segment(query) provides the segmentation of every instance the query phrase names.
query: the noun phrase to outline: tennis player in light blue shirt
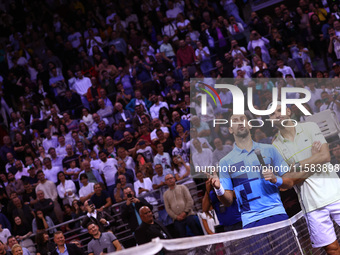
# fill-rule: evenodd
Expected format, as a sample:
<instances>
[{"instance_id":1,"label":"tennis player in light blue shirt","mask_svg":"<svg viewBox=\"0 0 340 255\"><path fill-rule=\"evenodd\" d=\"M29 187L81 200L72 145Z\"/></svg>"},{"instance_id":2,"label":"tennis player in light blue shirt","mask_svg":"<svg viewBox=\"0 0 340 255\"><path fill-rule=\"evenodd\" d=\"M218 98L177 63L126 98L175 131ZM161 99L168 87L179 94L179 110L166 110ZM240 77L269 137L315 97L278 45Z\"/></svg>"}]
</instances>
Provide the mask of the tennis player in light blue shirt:
<instances>
[{"instance_id":1,"label":"tennis player in light blue shirt","mask_svg":"<svg viewBox=\"0 0 340 255\"><path fill-rule=\"evenodd\" d=\"M220 180L216 176L212 178L212 183L220 201L226 205L230 205L233 200L233 190L235 193L243 224L243 228L249 228L268 224L288 219L288 218L280 198L279 189L283 182L281 176L289 171L289 167L275 147L271 145L257 143L252 140L250 133L250 128L247 123L247 119L245 115L232 115L230 119L235 123L245 123L245 125L241 124L234 124L228 128L230 133L234 135L235 141L234 149L226 156L220 160ZM261 164L255 152L256 148L260 150L263 159L266 166L273 166L276 180L265 180L260 169Z\"/></svg>"}]
</instances>

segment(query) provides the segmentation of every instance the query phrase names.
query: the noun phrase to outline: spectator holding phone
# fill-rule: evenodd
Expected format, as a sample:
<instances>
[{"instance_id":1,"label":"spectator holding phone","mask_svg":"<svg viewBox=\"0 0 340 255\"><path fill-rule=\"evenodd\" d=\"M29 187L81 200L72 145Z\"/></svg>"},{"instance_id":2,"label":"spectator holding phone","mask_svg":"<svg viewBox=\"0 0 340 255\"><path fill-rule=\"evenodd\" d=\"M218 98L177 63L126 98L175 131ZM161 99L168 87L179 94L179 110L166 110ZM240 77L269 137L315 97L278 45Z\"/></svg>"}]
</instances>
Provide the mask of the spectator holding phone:
<instances>
[{"instance_id":1,"label":"spectator holding phone","mask_svg":"<svg viewBox=\"0 0 340 255\"><path fill-rule=\"evenodd\" d=\"M100 212L96 210L96 208L94 204L91 200L87 200L84 204L85 208L87 212L86 216L83 221L82 223L82 227L85 228L91 223L96 224L99 228L100 232L105 232L111 230L114 225L114 221L113 217L108 214L107 212L103 211Z\"/></svg>"},{"instance_id":2,"label":"spectator holding phone","mask_svg":"<svg viewBox=\"0 0 340 255\"><path fill-rule=\"evenodd\" d=\"M131 230L131 232L134 232L138 226L142 223L142 221L139 215L139 210L142 206L146 206L150 208L151 211L154 207L143 198L141 197L136 199L134 191L130 187L126 187L124 190L124 200L126 200L126 202L121 208L121 213L124 223L128 223L129 227Z\"/></svg>"}]
</instances>

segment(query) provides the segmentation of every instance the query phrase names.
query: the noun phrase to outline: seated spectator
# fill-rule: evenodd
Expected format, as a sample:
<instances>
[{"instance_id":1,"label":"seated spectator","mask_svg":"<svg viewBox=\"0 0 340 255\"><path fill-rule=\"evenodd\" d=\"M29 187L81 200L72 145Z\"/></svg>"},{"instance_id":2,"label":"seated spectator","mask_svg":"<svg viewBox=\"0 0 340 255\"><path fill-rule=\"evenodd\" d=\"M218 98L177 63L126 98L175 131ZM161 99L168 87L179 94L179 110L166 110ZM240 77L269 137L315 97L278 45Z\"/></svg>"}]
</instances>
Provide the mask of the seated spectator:
<instances>
[{"instance_id":1,"label":"seated spectator","mask_svg":"<svg viewBox=\"0 0 340 255\"><path fill-rule=\"evenodd\" d=\"M98 124L98 127L96 133L97 136L105 136L103 137L109 136L114 137L114 132L110 126L106 124L107 123L103 120L100 120Z\"/></svg>"},{"instance_id":2,"label":"seated spectator","mask_svg":"<svg viewBox=\"0 0 340 255\"><path fill-rule=\"evenodd\" d=\"M79 178L82 185L82 186L79 191L79 200L83 203L87 200L91 198L94 193L94 184L96 184L92 182L88 182L88 178L86 174L87 173L82 173ZM83 165L84 167L84 162Z\"/></svg>"},{"instance_id":3,"label":"seated spectator","mask_svg":"<svg viewBox=\"0 0 340 255\"><path fill-rule=\"evenodd\" d=\"M13 237L14 239L19 239L22 247L23 249L27 249L29 253L28 254L37 252L34 244L30 237L32 234L32 232L31 225L27 223L24 223L20 217L21 216L15 216L14 219L14 223L13 231L12 231L14 236Z\"/></svg>"},{"instance_id":4,"label":"seated spectator","mask_svg":"<svg viewBox=\"0 0 340 255\"><path fill-rule=\"evenodd\" d=\"M186 142L182 140L183 139L179 136L178 136L174 138L175 142L175 146L172 151L172 156L181 156L181 157L184 161L185 162L189 162L189 156L187 151L188 151L186 147Z\"/></svg>"},{"instance_id":5,"label":"seated spectator","mask_svg":"<svg viewBox=\"0 0 340 255\"><path fill-rule=\"evenodd\" d=\"M47 255L55 248L55 244L51 241L49 240L49 236L47 232L39 232L41 233L37 233L35 240L36 240L37 246L37 255Z\"/></svg>"},{"instance_id":6,"label":"seated spectator","mask_svg":"<svg viewBox=\"0 0 340 255\"><path fill-rule=\"evenodd\" d=\"M19 197L13 197L12 200L14 207L12 211L11 212L12 215L19 216L23 223L27 225L27 224L30 225L32 221L34 215L32 209L28 206L22 203ZM13 228L12 233L14 229L15 228Z\"/></svg>"},{"instance_id":7,"label":"seated spectator","mask_svg":"<svg viewBox=\"0 0 340 255\"><path fill-rule=\"evenodd\" d=\"M180 48L178 50L176 54L177 62L177 66L180 67L186 67L191 65L196 61L196 57L194 53L194 49L189 45L188 46L184 40L180 40L179 45Z\"/></svg>"},{"instance_id":8,"label":"seated spectator","mask_svg":"<svg viewBox=\"0 0 340 255\"><path fill-rule=\"evenodd\" d=\"M27 249L24 251L25 248L24 248L20 245L17 243L13 245L12 245L10 250L11 252L11 254L16 255L24 255L22 254L28 255L30 254Z\"/></svg>"},{"instance_id":9,"label":"seated spectator","mask_svg":"<svg viewBox=\"0 0 340 255\"><path fill-rule=\"evenodd\" d=\"M63 213L62 212L60 206L58 202L58 195L56 185L52 182L46 179L44 173L40 170L37 174L37 176L40 182L36 187L36 191L38 198L39 202L34 206L37 207L40 202L40 200L45 201L42 199L51 199L53 202L53 209L56 216L60 223L61 222L62 222ZM43 191L42 193L37 191ZM50 207L50 202L48 202L48 203Z\"/></svg>"},{"instance_id":10,"label":"seated spectator","mask_svg":"<svg viewBox=\"0 0 340 255\"><path fill-rule=\"evenodd\" d=\"M7 238L12 235L11 234L11 233L9 229L7 228L3 228L0 223L0 240L2 243L6 243L7 242Z\"/></svg>"},{"instance_id":11,"label":"seated spectator","mask_svg":"<svg viewBox=\"0 0 340 255\"><path fill-rule=\"evenodd\" d=\"M66 112L63 113L63 118L64 122L67 127L69 131L74 131L72 130L78 131L79 127L79 124L77 120L71 119L70 114Z\"/></svg>"},{"instance_id":12,"label":"seated spectator","mask_svg":"<svg viewBox=\"0 0 340 255\"><path fill-rule=\"evenodd\" d=\"M88 179L89 183L94 183L103 182L103 180L98 171L98 170L92 168L89 161L88 160L84 160L82 164L84 170L79 173L79 176L83 174L87 174L86 175ZM82 183L80 183L80 187L82 187Z\"/></svg>"},{"instance_id":13,"label":"seated spectator","mask_svg":"<svg viewBox=\"0 0 340 255\"><path fill-rule=\"evenodd\" d=\"M116 103L114 107L114 108L116 112L114 116L115 118L115 123L120 123L121 118L126 124L126 127L129 128L131 127L132 123L133 116L129 110L125 110L122 105L121 103Z\"/></svg>"},{"instance_id":14,"label":"seated spectator","mask_svg":"<svg viewBox=\"0 0 340 255\"><path fill-rule=\"evenodd\" d=\"M66 180L64 172L63 173L62 171L58 173L58 180L59 184L57 187L59 198L61 198L63 202L63 204L67 204L72 205L73 200L78 200L78 197L76 187L73 181L71 180Z\"/></svg>"},{"instance_id":15,"label":"seated spectator","mask_svg":"<svg viewBox=\"0 0 340 255\"><path fill-rule=\"evenodd\" d=\"M70 162L70 168L67 169L67 170L63 173L69 177L67 178L71 178L72 181L77 182L78 182L78 176L81 171L81 169L76 166L76 160L74 160ZM76 143L81 143L80 141Z\"/></svg>"},{"instance_id":16,"label":"seated spectator","mask_svg":"<svg viewBox=\"0 0 340 255\"><path fill-rule=\"evenodd\" d=\"M0 151L0 157L2 161L7 163L7 156L6 158L7 153L11 153L13 155L15 154L14 147L14 146L11 140L10 136L6 136L8 135L4 136L2 140L3 142L3 146L1 146Z\"/></svg>"},{"instance_id":17,"label":"seated spectator","mask_svg":"<svg viewBox=\"0 0 340 255\"><path fill-rule=\"evenodd\" d=\"M162 223L156 220L154 220L152 211L146 206L144 206L139 209L139 214L142 221L142 224L136 229L135 234L136 241L138 245L141 245L152 241L152 239L157 238L157 237L161 239L170 239L172 238L166 227L164 227Z\"/></svg>"},{"instance_id":18,"label":"seated spectator","mask_svg":"<svg viewBox=\"0 0 340 255\"><path fill-rule=\"evenodd\" d=\"M169 216L173 219L175 228L179 237L186 237L186 226L188 226L194 235L201 235L202 231L195 221L195 218L193 214L192 208L193 204L193 200L187 187L183 185L176 185L175 179L172 174L168 174L165 178L165 182L169 188L163 195L165 208Z\"/></svg>"},{"instance_id":19,"label":"seated spectator","mask_svg":"<svg viewBox=\"0 0 340 255\"><path fill-rule=\"evenodd\" d=\"M15 177L15 179L19 180L20 179L24 180L25 178L29 176L28 171L28 169L24 167L23 166L22 162L18 160L15 163L16 172Z\"/></svg>"},{"instance_id":20,"label":"seated spectator","mask_svg":"<svg viewBox=\"0 0 340 255\"><path fill-rule=\"evenodd\" d=\"M136 90L135 93L135 98L131 99L131 100L126 107L126 110L128 110L133 113L135 112L135 109L136 105L143 105L144 107L144 109L149 109L151 107L152 103L146 98L144 98L140 90Z\"/></svg>"},{"instance_id":21,"label":"seated spectator","mask_svg":"<svg viewBox=\"0 0 340 255\"><path fill-rule=\"evenodd\" d=\"M134 182L135 177L135 173L134 169L128 169L126 168L126 164L122 159L118 159L117 164L118 168L117 169L117 173L115 174L116 184L119 177L119 175L124 175L126 178L127 183L129 183L133 184Z\"/></svg>"},{"instance_id":22,"label":"seated spectator","mask_svg":"<svg viewBox=\"0 0 340 255\"><path fill-rule=\"evenodd\" d=\"M171 159L169 153L165 152L164 151L164 147L162 143L161 142L157 142L156 145L157 153L154 158L154 163L156 168L156 164L161 164L163 169L167 171L171 171Z\"/></svg>"},{"instance_id":23,"label":"seated spectator","mask_svg":"<svg viewBox=\"0 0 340 255\"><path fill-rule=\"evenodd\" d=\"M98 211L95 206L92 202L91 200L88 200L84 202L84 206L87 213L86 216L82 222L82 227L85 228L90 224L93 223L99 226L99 228L102 232L113 231L116 224L114 219L110 214L105 211Z\"/></svg>"},{"instance_id":24,"label":"seated spectator","mask_svg":"<svg viewBox=\"0 0 340 255\"><path fill-rule=\"evenodd\" d=\"M109 105L106 105L103 99L99 99L98 101L99 111L98 109L97 114L102 118L106 118L109 122L109 126L110 126L114 123L113 112L113 107Z\"/></svg>"},{"instance_id":25,"label":"seated spectator","mask_svg":"<svg viewBox=\"0 0 340 255\"><path fill-rule=\"evenodd\" d=\"M58 181L57 176L58 172L62 170L61 168L55 166L55 167L52 166L52 162L51 159L46 157L43 161L44 165L44 169L43 172L45 175L46 179L53 182L53 183L57 183Z\"/></svg>"},{"instance_id":26,"label":"seated spectator","mask_svg":"<svg viewBox=\"0 0 340 255\"><path fill-rule=\"evenodd\" d=\"M84 255L85 253L78 247L74 244L68 243L66 245L65 240L65 238L62 232L60 231L58 231L54 233L54 239L55 247L51 253L51 255L56 255L67 252L69 254L80 255Z\"/></svg>"},{"instance_id":27,"label":"seated spectator","mask_svg":"<svg viewBox=\"0 0 340 255\"><path fill-rule=\"evenodd\" d=\"M35 215L36 213L36 215L32 222L32 229L33 233L37 233L47 231L48 229L49 234L54 234L52 233L56 232L56 229L51 227L54 227L54 224L52 220L49 216L45 216L41 210L36 210Z\"/></svg>"},{"instance_id":28,"label":"seated spectator","mask_svg":"<svg viewBox=\"0 0 340 255\"><path fill-rule=\"evenodd\" d=\"M25 181L24 183L24 187L25 191L23 195L22 194L22 199L25 205L29 205L33 210L34 206L38 201L35 191L35 190L31 184L29 182Z\"/></svg>"},{"instance_id":29,"label":"seated spectator","mask_svg":"<svg viewBox=\"0 0 340 255\"><path fill-rule=\"evenodd\" d=\"M106 251L111 253L115 251L118 251L123 249L121 245L118 240L112 232L106 232L102 233L99 229L98 225L94 223L87 225L87 229L89 233L93 238L88 244L88 254L91 255L99 255L103 253L103 251Z\"/></svg>"},{"instance_id":30,"label":"seated spectator","mask_svg":"<svg viewBox=\"0 0 340 255\"><path fill-rule=\"evenodd\" d=\"M23 181L19 179L20 180L16 180L14 175L11 172L7 174L8 183L6 187L6 192L9 197L12 192L15 192L20 195L22 195L24 192L24 188Z\"/></svg>"},{"instance_id":31,"label":"seated spectator","mask_svg":"<svg viewBox=\"0 0 340 255\"><path fill-rule=\"evenodd\" d=\"M112 204L112 201L108 192L102 189L102 188L100 183L96 183L94 186L94 192L96 192L92 195L91 200L95 206L95 207L97 211L101 212L106 209L107 210L109 210Z\"/></svg>"},{"instance_id":32,"label":"seated spectator","mask_svg":"<svg viewBox=\"0 0 340 255\"><path fill-rule=\"evenodd\" d=\"M134 171L135 167L135 163L132 157L128 155L128 154L125 148L123 147L118 147L117 152L117 158L118 162L120 158L122 160L125 162L125 167Z\"/></svg>"},{"instance_id":33,"label":"seated spectator","mask_svg":"<svg viewBox=\"0 0 340 255\"><path fill-rule=\"evenodd\" d=\"M193 179L191 177L190 167L189 163L184 161L182 157L179 155L175 156L173 156L174 171L176 180L177 181L187 178L189 178L189 180L180 184L186 184L193 183Z\"/></svg>"},{"instance_id":34,"label":"seated spectator","mask_svg":"<svg viewBox=\"0 0 340 255\"><path fill-rule=\"evenodd\" d=\"M217 165L221 159L225 156L231 151L232 151L233 147L229 145L223 145L222 141L220 138L216 138L214 141L215 148L216 148L213 152L212 164L215 165Z\"/></svg>"},{"instance_id":35,"label":"seated spectator","mask_svg":"<svg viewBox=\"0 0 340 255\"><path fill-rule=\"evenodd\" d=\"M153 205L157 205L158 203L152 193L148 194L149 192L153 191L152 185L152 181L148 177L144 177L144 176L143 172L139 171L140 172L136 172L136 175L137 181L134 182L134 188L135 194L139 197L143 196L147 202Z\"/></svg>"}]
</instances>

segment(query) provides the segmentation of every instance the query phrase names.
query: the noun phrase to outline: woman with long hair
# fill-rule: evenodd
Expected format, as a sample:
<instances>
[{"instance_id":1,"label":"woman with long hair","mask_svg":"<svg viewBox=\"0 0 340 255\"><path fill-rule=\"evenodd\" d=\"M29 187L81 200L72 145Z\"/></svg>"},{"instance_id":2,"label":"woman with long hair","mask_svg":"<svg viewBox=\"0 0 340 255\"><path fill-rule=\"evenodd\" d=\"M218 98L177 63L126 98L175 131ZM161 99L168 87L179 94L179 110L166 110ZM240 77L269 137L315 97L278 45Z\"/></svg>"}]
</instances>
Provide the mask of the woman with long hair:
<instances>
[{"instance_id":1,"label":"woman with long hair","mask_svg":"<svg viewBox=\"0 0 340 255\"><path fill-rule=\"evenodd\" d=\"M36 255L46 255L50 254L51 250L53 250L55 247L55 243L49 240L49 235L46 231L42 231L44 232L37 233L35 240L37 245L37 251Z\"/></svg>"},{"instance_id":2,"label":"woman with long hair","mask_svg":"<svg viewBox=\"0 0 340 255\"><path fill-rule=\"evenodd\" d=\"M14 224L12 232L12 235L15 236L18 241L20 240L20 245L23 247L28 249L30 253L34 254L36 251L33 241L29 238L32 234L31 226L30 226L24 222L22 220L20 216L15 216L14 219Z\"/></svg>"},{"instance_id":3,"label":"woman with long hair","mask_svg":"<svg viewBox=\"0 0 340 255\"><path fill-rule=\"evenodd\" d=\"M92 141L93 134L89 129L87 125L83 122L82 121L79 125L79 133L78 131L79 136L83 137L84 140L86 144L90 144L91 139Z\"/></svg>"},{"instance_id":4,"label":"woman with long hair","mask_svg":"<svg viewBox=\"0 0 340 255\"><path fill-rule=\"evenodd\" d=\"M193 183L193 179L191 178L190 169L190 165L184 162L184 161L180 155L176 155L172 157L174 158L173 159L174 170L176 181L178 181L184 179L188 177L190 179L184 183L183 184Z\"/></svg>"},{"instance_id":5,"label":"woman with long hair","mask_svg":"<svg viewBox=\"0 0 340 255\"><path fill-rule=\"evenodd\" d=\"M32 229L34 234L44 232L48 229L55 226L52 220L49 216L44 216L42 210L38 209L37 211L36 209L35 217L32 222ZM48 232L51 236L57 230L54 228L48 231Z\"/></svg>"},{"instance_id":6,"label":"woman with long hair","mask_svg":"<svg viewBox=\"0 0 340 255\"><path fill-rule=\"evenodd\" d=\"M189 135L188 131L185 131L184 133L184 128L182 124L178 123L175 127L175 129L178 133L178 137L179 135L182 139L183 143L185 143L189 141Z\"/></svg>"},{"instance_id":7,"label":"woman with long hair","mask_svg":"<svg viewBox=\"0 0 340 255\"><path fill-rule=\"evenodd\" d=\"M66 180L66 177L63 171L61 171L57 174L58 180L57 191L59 196L63 201L63 203L64 205L69 204L67 205L72 205L73 200L78 200L77 191L76 187L73 181L71 180Z\"/></svg>"}]
</instances>

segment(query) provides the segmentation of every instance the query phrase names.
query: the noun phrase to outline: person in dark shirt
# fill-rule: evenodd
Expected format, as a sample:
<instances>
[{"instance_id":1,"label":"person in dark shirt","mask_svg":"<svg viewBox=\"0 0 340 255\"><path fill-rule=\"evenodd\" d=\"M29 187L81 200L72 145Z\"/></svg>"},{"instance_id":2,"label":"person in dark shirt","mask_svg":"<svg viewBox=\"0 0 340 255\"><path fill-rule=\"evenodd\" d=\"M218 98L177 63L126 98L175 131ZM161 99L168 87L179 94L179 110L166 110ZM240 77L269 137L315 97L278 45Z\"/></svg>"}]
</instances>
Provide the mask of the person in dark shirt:
<instances>
[{"instance_id":1,"label":"person in dark shirt","mask_svg":"<svg viewBox=\"0 0 340 255\"><path fill-rule=\"evenodd\" d=\"M142 197L138 198L135 197L135 193L133 191L130 187L126 187L123 192L124 192L124 198L126 202L121 208L121 213L124 223L128 223L129 227L133 233L136 229L142 222L138 213L140 208L144 206L147 206L151 211L154 207L150 204L143 198Z\"/></svg>"},{"instance_id":2,"label":"person in dark shirt","mask_svg":"<svg viewBox=\"0 0 340 255\"><path fill-rule=\"evenodd\" d=\"M112 205L112 201L110 196L108 192L102 189L101 185L100 183L96 183L94 186L94 191L95 193L90 199L93 203L94 204L97 211L101 212L105 209L107 209Z\"/></svg>"},{"instance_id":3,"label":"person in dark shirt","mask_svg":"<svg viewBox=\"0 0 340 255\"><path fill-rule=\"evenodd\" d=\"M30 183L26 180L24 183L25 192L24 193L22 196L22 201L23 199L24 204L28 205L32 208L34 208L34 205L38 202L37 197L35 191Z\"/></svg>"},{"instance_id":4,"label":"person in dark shirt","mask_svg":"<svg viewBox=\"0 0 340 255\"><path fill-rule=\"evenodd\" d=\"M161 239L170 239L172 238L170 234L166 228L162 223L158 221L153 219L153 214L149 207L145 206L142 206L139 210L139 214L142 221L142 222L135 231L135 236L137 244L140 245L153 241L151 240L158 237Z\"/></svg>"},{"instance_id":5,"label":"person in dark shirt","mask_svg":"<svg viewBox=\"0 0 340 255\"><path fill-rule=\"evenodd\" d=\"M74 153L72 146L72 145L67 144L66 149L67 155L63 158L62 163L63 167L65 171L70 168L70 164L72 161L76 161L76 167L80 168L79 161L79 155Z\"/></svg>"},{"instance_id":6,"label":"person in dark shirt","mask_svg":"<svg viewBox=\"0 0 340 255\"><path fill-rule=\"evenodd\" d=\"M137 149L135 148L137 141L132 135L129 131L125 131L124 134L124 142L122 142L121 147L124 147L129 153L130 154L132 153Z\"/></svg>"}]
</instances>

